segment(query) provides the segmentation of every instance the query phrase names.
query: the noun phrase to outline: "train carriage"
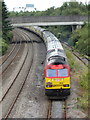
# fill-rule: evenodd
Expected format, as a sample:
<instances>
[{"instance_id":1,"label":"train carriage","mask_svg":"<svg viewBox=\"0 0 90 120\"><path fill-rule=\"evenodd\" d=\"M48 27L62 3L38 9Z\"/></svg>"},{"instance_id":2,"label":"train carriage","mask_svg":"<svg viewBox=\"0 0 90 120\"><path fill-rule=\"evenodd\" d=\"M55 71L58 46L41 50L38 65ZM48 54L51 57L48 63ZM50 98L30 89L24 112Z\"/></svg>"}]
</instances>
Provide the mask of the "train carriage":
<instances>
[{"instance_id":1,"label":"train carriage","mask_svg":"<svg viewBox=\"0 0 90 120\"><path fill-rule=\"evenodd\" d=\"M33 30L35 31L33 32L36 32L41 36L44 41L46 45L47 50L47 54L46 59L44 71L45 83L45 93L48 97L52 98L51 97L57 98L68 97L66 96L70 95L70 68L68 64L66 55L62 46L59 40L50 32L46 30L39 27L37 27L35 26Z\"/></svg>"}]
</instances>

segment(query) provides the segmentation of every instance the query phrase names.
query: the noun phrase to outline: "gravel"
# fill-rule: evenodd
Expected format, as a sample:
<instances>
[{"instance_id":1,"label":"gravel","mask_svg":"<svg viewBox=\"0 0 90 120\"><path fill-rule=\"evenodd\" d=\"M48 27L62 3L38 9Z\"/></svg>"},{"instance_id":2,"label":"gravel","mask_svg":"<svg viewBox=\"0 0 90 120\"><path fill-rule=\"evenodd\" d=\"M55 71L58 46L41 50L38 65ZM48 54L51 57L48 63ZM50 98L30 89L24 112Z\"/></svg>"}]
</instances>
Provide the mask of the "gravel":
<instances>
[{"instance_id":1,"label":"gravel","mask_svg":"<svg viewBox=\"0 0 90 120\"><path fill-rule=\"evenodd\" d=\"M13 118L46 118L47 115L48 103L49 105L47 97L43 94L45 93L44 90L44 85L43 72L44 64L41 63L43 63L45 59L46 51L44 44L42 43L39 44L34 42L34 60L32 64L32 67L29 74L25 85L22 92L21 93L16 104L15 105L14 110L13 108L12 113L10 117Z\"/></svg>"}]
</instances>

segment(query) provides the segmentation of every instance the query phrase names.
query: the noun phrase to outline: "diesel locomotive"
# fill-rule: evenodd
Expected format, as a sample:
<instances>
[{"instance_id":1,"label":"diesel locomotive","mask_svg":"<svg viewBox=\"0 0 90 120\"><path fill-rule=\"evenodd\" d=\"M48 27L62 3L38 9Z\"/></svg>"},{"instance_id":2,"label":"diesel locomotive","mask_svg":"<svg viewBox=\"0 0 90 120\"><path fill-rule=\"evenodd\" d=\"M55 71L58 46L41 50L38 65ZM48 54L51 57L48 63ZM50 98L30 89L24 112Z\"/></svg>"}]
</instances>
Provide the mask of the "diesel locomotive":
<instances>
[{"instance_id":1,"label":"diesel locomotive","mask_svg":"<svg viewBox=\"0 0 90 120\"><path fill-rule=\"evenodd\" d=\"M69 94L70 96L70 69L67 59L66 55L62 46L59 40L50 32L45 29L43 29L39 27L35 26L31 26L30 29L35 32L39 35L41 36L44 41L47 49L47 53L46 58L44 71L45 85L45 93L48 97L52 98L67 97Z\"/></svg>"}]
</instances>

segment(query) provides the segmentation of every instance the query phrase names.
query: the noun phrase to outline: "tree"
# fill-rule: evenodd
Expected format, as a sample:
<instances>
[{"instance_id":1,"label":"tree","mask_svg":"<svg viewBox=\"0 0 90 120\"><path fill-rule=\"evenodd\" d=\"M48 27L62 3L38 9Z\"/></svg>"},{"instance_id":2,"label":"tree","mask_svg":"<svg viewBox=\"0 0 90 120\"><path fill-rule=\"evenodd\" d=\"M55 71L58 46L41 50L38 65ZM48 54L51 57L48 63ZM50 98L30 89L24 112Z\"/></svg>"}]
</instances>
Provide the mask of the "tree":
<instances>
[{"instance_id":1,"label":"tree","mask_svg":"<svg viewBox=\"0 0 90 120\"><path fill-rule=\"evenodd\" d=\"M6 6L4 2L0 1L0 56L4 55L7 49L8 49L8 45L10 45L7 43L10 43L11 39L13 36L11 32L12 28L12 27L9 20L8 19L9 14L7 10Z\"/></svg>"},{"instance_id":2,"label":"tree","mask_svg":"<svg viewBox=\"0 0 90 120\"><path fill-rule=\"evenodd\" d=\"M10 36L11 38L10 32L12 29L12 27L9 20L8 21L9 12L8 12L6 7L5 2L2 2L2 38L6 40L8 41L6 42L10 42Z\"/></svg>"},{"instance_id":3,"label":"tree","mask_svg":"<svg viewBox=\"0 0 90 120\"><path fill-rule=\"evenodd\" d=\"M85 24L82 28L74 31L71 35L70 39L69 40L69 44L72 45L82 53L87 55L90 56L90 36L88 30L90 29L90 25L89 24ZM71 44L72 43L74 44Z\"/></svg>"}]
</instances>

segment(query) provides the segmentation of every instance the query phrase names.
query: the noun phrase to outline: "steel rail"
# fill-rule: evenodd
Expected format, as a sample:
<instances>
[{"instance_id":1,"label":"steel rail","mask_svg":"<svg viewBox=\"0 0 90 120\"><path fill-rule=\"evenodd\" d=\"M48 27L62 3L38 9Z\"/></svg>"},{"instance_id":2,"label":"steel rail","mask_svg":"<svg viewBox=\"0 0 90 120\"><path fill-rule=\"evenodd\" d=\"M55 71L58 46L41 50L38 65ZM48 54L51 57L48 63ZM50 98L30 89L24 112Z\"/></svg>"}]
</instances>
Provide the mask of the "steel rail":
<instances>
[{"instance_id":1,"label":"steel rail","mask_svg":"<svg viewBox=\"0 0 90 120\"><path fill-rule=\"evenodd\" d=\"M1 71L0 76L2 74L3 76L3 73L7 70L10 65L14 60L18 54L21 48L21 40L18 48L15 53L13 57L10 61L5 68L4 68L3 67L4 64L0 67L3 68L3 71L1 68ZM18 46L16 44L16 47L15 48ZM14 52L13 50L12 52ZM14 50L15 50L16 49L14 49ZM11 55L12 55L12 54L11 53Z\"/></svg>"},{"instance_id":2,"label":"steel rail","mask_svg":"<svg viewBox=\"0 0 90 120\"><path fill-rule=\"evenodd\" d=\"M6 119L8 119L9 116L18 98L21 92L26 81L31 68L32 64L30 64L30 66L28 72L27 72L24 80L20 88L19 89L17 94L15 98L9 108L7 114L3 117ZM28 44L27 52L23 65L18 74L19 75L19 74L23 67L28 56L29 52L29 46ZM33 58L34 54L33 53L31 59L32 57L31 62L32 63L33 63ZM33 49L33 41L32 43L32 49ZM29 39L30 39L30 38L29 37ZM32 50L32 51L33 51L33 50ZM17 76L17 77L18 77L18 76Z\"/></svg>"},{"instance_id":3,"label":"steel rail","mask_svg":"<svg viewBox=\"0 0 90 120\"><path fill-rule=\"evenodd\" d=\"M49 103L47 115L47 120L50 120L51 119L51 115L52 105L52 100L49 100Z\"/></svg>"},{"instance_id":4,"label":"steel rail","mask_svg":"<svg viewBox=\"0 0 90 120\"><path fill-rule=\"evenodd\" d=\"M16 45L15 43L12 49L7 56L4 57L4 61L2 57L1 59L3 60L1 64L0 63L0 67L4 64L13 52L16 46Z\"/></svg>"},{"instance_id":5,"label":"steel rail","mask_svg":"<svg viewBox=\"0 0 90 120\"><path fill-rule=\"evenodd\" d=\"M64 120L67 120L67 101L65 99L64 104L64 116L63 114Z\"/></svg>"},{"instance_id":6,"label":"steel rail","mask_svg":"<svg viewBox=\"0 0 90 120\"><path fill-rule=\"evenodd\" d=\"M9 91L13 84L17 78L22 68L24 63L25 63L26 57L25 55L25 58L21 67L19 70L19 71L15 77L13 81L10 85L9 88L8 88L0 101L0 103L1 103ZM28 50L27 51L28 53ZM27 54L26 53L26 55L27 55Z\"/></svg>"},{"instance_id":7,"label":"steel rail","mask_svg":"<svg viewBox=\"0 0 90 120\"><path fill-rule=\"evenodd\" d=\"M81 53L74 51L76 50L71 47L71 46L64 42L62 42L63 46L66 46L71 49L68 50L72 51L73 55L75 56L88 67L89 67L88 64L82 59L86 59L88 62L89 64L90 60L90 59L85 56L86 55L82 56L85 58L79 57L81 56L77 55Z\"/></svg>"},{"instance_id":8,"label":"steel rail","mask_svg":"<svg viewBox=\"0 0 90 120\"><path fill-rule=\"evenodd\" d=\"M7 58L8 60L11 54L12 56L13 51L14 51L17 44L17 40L13 46L12 50L7 54L9 55L6 55L1 58L0 57L0 61L2 59L3 60L1 64L0 63L0 68L7 60ZM15 39L15 36L12 38ZM17 34L15 31L13 32ZM13 41L12 40L12 42L13 42Z\"/></svg>"},{"instance_id":9,"label":"steel rail","mask_svg":"<svg viewBox=\"0 0 90 120\"><path fill-rule=\"evenodd\" d=\"M1 100L0 99L0 103L1 103L7 94L13 84L17 78L25 62L27 55L27 53L21 67L18 72L16 76L13 81L9 87L6 91ZM28 54L28 49L27 52Z\"/></svg>"}]
</instances>

